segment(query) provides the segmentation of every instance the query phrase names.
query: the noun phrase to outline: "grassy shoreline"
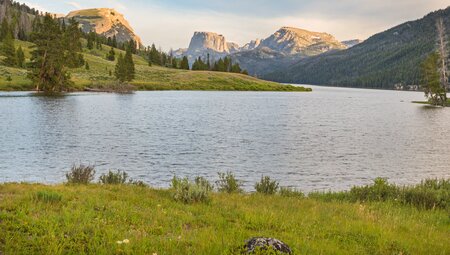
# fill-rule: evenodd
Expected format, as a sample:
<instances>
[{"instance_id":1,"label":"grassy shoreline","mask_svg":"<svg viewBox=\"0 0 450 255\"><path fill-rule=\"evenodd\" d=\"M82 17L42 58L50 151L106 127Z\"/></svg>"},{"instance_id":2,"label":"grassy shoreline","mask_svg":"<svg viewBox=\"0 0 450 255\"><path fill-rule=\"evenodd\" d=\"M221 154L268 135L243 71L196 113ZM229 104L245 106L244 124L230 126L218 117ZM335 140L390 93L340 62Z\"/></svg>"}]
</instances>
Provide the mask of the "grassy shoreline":
<instances>
[{"instance_id":1,"label":"grassy shoreline","mask_svg":"<svg viewBox=\"0 0 450 255\"><path fill-rule=\"evenodd\" d=\"M3 232L0 236L0 254L62 254L66 253L91 254L235 254L248 238L259 236L273 237L283 240L293 249L295 254L448 254L450 250L448 239L450 232L449 211L442 209L423 210L413 206L399 204L392 201L382 202L352 202L310 197L273 195L212 193L209 203L185 204L174 200L172 191L132 185L53 185L9 183L0 185L0 228ZM129 243L116 243L128 239Z\"/></svg>"},{"instance_id":2,"label":"grassy shoreline","mask_svg":"<svg viewBox=\"0 0 450 255\"><path fill-rule=\"evenodd\" d=\"M203 71L192 71L168 68L157 66L149 66L147 60L140 56L134 54L133 58L136 65L136 77L131 84L138 90L150 91L157 90L196 90L219 91L272 91L295 92L311 92L310 88L288 85L262 80L251 76L234 73ZM110 47L103 44L102 49L83 49L84 58L90 67L88 71L83 67L70 70L72 80L74 83L73 91L82 91L86 88L98 89L114 87L117 82L113 75L116 62L106 60L105 56L109 53ZM22 68L15 68L3 66L0 62L0 91L27 91L35 89L31 81L27 77L27 70ZM31 43L22 41L16 40L16 47L20 46L23 48L27 62L31 56L30 49ZM117 55L125 53L119 49L115 49ZM0 60L4 57L0 56Z\"/></svg>"}]
</instances>

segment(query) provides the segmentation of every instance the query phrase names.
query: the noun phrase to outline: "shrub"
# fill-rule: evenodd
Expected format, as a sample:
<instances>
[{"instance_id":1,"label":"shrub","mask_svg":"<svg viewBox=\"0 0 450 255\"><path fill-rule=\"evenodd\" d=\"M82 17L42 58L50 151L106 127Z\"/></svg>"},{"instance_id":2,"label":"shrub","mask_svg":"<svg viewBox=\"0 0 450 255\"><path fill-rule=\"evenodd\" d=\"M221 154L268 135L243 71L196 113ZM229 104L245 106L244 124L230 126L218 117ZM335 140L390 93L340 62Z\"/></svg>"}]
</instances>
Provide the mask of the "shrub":
<instances>
[{"instance_id":1,"label":"shrub","mask_svg":"<svg viewBox=\"0 0 450 255\"><path fill-rule=\"evenodd\" d=\"M307 195L311 198L318 199L324 201L342 201L355 202L359 201L364 202L380 202L389 201L413 206L422 209L432 209L437 208L446 209L450 209L450 179L446 180L426 180L417 185L403 186L401 187L393 184L389 184L386 179L378 178L370 185L353 187L350 191L334 192L314 192Z\"/></svg>"},{"instance_id":2,"label":"shrub","mask_svg":"<svg viewBox=\"0 0 450 255\"><path fill-rule=\"evenodd\" d=\"M35 193L34 198L37 202L38 201L49 203L56 203L61 201L62 199L62 195L58 193L51 191L39 191Z\"/></svg>"},{"instance_id":3,"label":"shrub","mask_svg":"<svg viewBox=\"0 0 450 255\"><path fill-rule=\"evenodd\" d=\"M260 193L268 195L272 195L277 193L279 187L279 183L273 179L273 182L269 176L263 176L262 178L261 176L261 181L256 183L255 186L257 193Z\"/></svg>"},{"instance_id":4,"label":"shrub","mask_svg":"<svg viewBox=\"0 0 450 255\"><path fill-rule=\"evenodd\" d=\"M71 184L88 184L92 181L94 180L95 170L95 166L85 165L82 164L78 166L73 165L70 171L71 172L66 173L66 178L68 183Z\"/></svg>"},{"instance_id":5,"label":"shrub","mask_svg":"<svg viewBox=\"0 0 450 255\"><path fill-rule=\"evenodd\" d=\"M102 174L100 177L100 183L104 184L115 185L124 184L127 182L128 178L128 174L124 171L116 170L118 171L114 172L110 170L107 174Z\"/></svg>"},{"instance_id":6,"label":"shrub","mask_svg":"<svg viewBox=\"0 0 450 255\"><path fill-rule=\"evenodd\" d=\"M206 178L198 176L198 177L195 178L194 181L196 185L205 187L208 191L213 191L214 187Z\"/></svg>"},{"instance_id":7,"label":"shrub","mask_svg":"<svg viewBox=\"0 0 450 255\"><path fill-rule=\"evenodd\" d=\"M172 187L174 192L173 197L176 201L178 201L189 204L189 203L204 202L209 202L210 200L209 195L210 191L206 185L194 183L190 181L186 178L182 179L178 178L175 176L172 180Z\"/></svg>"},{"instance_id":8,"label":"shrub","mask_svg":"<svg viewBox=\"0 0 450 255\"><path fill-rule=\"evenodd\" d=\"M242 193L243 191L241 187L242 187L242 182L236 179L233 173L229 172L223 173L218 172L219 178L219 179L220 180L216 181L217 188L219 192L232 193Z\"/></svg>"},{"instance_id":9,"label":"shrub","mask_svg":"<svg viewBox=\"0 0 450 255\"><path fill-rule=\"evenodd\" d=\"M130 179L129 183L134 186L142 187L145 188L149 186L144 182L142 181L134 181Z\"/></svg>"},{"instance_id":10,"label":"shrub","mask_svg":"<svg viewBox=\"0 0 450 255\"><path fill-rule=\"evenodd\" d=\"M292 197L303 198L305 197L304 193L299 190L294 189L290 187L281 187L279 191L279 194L284 197Z\"/></svg>"}]
</instances>

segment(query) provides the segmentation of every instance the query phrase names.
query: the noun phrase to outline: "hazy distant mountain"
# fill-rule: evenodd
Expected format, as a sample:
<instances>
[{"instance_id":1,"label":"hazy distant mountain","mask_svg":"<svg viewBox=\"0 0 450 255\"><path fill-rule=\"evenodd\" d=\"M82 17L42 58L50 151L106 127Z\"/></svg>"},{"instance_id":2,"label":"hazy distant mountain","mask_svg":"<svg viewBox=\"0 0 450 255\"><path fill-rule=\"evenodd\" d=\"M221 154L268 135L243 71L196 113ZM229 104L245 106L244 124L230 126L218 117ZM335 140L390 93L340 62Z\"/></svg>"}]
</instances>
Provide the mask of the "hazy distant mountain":
<instances>
[{"instance_id":1,"label":"hazy distant mountain","mask_svg":"<svg viewBox=\"0 0 450 255\"><path fill-rule=\"evenodd\" d=\"M80 24L83 31L86 32L94 31L98 34L103 35L107 37L113 37L115 34L117 41L121 43L126 42L132 39L142 46L142 42L139 36L137 36L133 29L125 18L122 14L113 9L105 8L100 8L94 9L79 10L71 12L65 18L75 18Z\"/></svg>"},{"instance_id":2,"label":"hazy distant mountain","mask_svg":"<svg viewBox=\"0 0 450 255\"><path fill-rule=\"evenodd\" d=\"M325 33L312 32L303 29L288 27L283 27L272 35L262 41L258 48L266 47L278 52L288 55L303 54L301 55L309 56L321 54L333 50L341 50L347 47L337 40L332 35Z\"/></svg>"},{"instance_id":3,"label":"hazy distant mountain","mask_svg":"<svg viewBox=\"0 0 450 255\"><path fill-rule=\"evenodd\" d=\"M232 55L232 59L240 64L242 68L247 70L251 75L261 76L279 69L285 69L286 67L295 63L300 59L310 56L313 56L327 52L346 49L347 47L336 39L331 34L307 31L307 30L289 27L283 27L277 31L266 39L252 42L243 47L241 51Z\"/></svg>"},{"instance_id":4,"label":"hazy distant mountain","mask_svg":"<svg viewBox=\"0 0 450 255\"><path fill-rule=\"evenodd\" d=\"M363 42L363 41L358 39L354 39L352 40L342 41L341 43L345 45L348 48L354 47L355 46Z\"/></svg>"},{"instance_id":5,"label":"hazy distant mountain","mask_svg":"<svg viewBox=\"0 0 450 255\"><path fill-rule=\"evenodd\" d=\"M200 57L206 61L209 54L210 61L212 62L224 57L232 53L238 52L240 48L238 44L230 42L227 42L226 38L222 35L216 33L210 32L195 32L193 36L187 49L179 49L173 52L173 56L178 57L187 56L191 65L194 63L195 59Z\"/></svg>"},{"instance_id":6,"label":"hazy distant mountain","mask_svg":"<svg viewBox=\"0 0 450 255\"><path fill-rule=\"evenodd\" d=\"M343 86L392 89L395 84L414 85L419 83L420 77L420 66L423 61L436 48L436 22L437 18L443 18L448 34L450 34L450 8L434 12L421 19L405 23L373 36L360 44L343 51L329 53L305 59L286 69L264 76L265 78L283 82L309 84Z\"/></svg>"},{"instance_id":7,"label":"hazy distant mountain","mask_svg":"<svg viewBox=\"0 0 450 255\"><path fill-rule=\"evenodd\" d=\"M242 47L241 46L240 51L243 51L252 50L256 48L261 44L262 40L260 39L255 39L257 40L252 40L252 41L246 44Z\"/></svg>"}]
</instances>

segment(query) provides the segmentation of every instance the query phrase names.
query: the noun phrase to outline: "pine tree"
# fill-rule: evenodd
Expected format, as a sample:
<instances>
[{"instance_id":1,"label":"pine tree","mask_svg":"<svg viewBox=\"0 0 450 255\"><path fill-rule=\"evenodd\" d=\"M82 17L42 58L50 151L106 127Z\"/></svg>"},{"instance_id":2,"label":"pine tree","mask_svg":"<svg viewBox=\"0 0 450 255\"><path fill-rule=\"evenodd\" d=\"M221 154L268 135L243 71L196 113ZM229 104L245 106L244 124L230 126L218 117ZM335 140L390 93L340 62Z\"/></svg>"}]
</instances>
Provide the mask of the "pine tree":
<instances>
[{"instance_id":1,"label":"pine tree","mask_svg":"<svg viewBox=\"0 0 450 255\"><path fill-rule=\"evenodd\" d=\"M112 46L108 54L107 55L107 60L111 61L115 61L115 52L113 47Z\"/></svg>"},{"instance_id":2,"label":"pine tree","mask_svg":"<svg viewBox=\"0 0 450 255\"><path fill-rule=\"evenodd\" d=\"M66 65L70 68L76 68L84 66L84 56L80 53L82 50L81 40L82 34L79 28L79 24L76 20L72 18L68 26L66 25L63 33L64 45L66 49L64 56L65 56Z\"/></svg>"},{"instance_id":3,"label":"pine tree","mask_svg":"<svg viewBox=\"0 0 450 255\"><path fill-rule=\"evenodd\" d=\"M54 92L61 92L68 89L72 83L65 64L66 60L63 56L66 50L64 43L63 36L59 22L51 17L52 16L48 14L43 17L43 22L36 23L36 27L31 36L31 41L35 44L35 48L32 53L31 64L32 68L29 73L30 79L34 82L37 91Z\"/></svg>"},{"instance_id":4,"label":"pine tree","mask_svg":"<svg viewBox=\"0 0 450 255\"><path fill-rule=\"evenodd\" d=\"M14 44L14 40L11 32L6 32L5 37L3 38L1 51L6 58L3 60L3 64L7 66L12 66L10 67L16 66L17 63L16 52Z\"/></svg>"},{"instance_id":5,"label":"pine tree","mask_svg":"<svg viewBox=\"0 0 450 255\"><path fill-rule=\"evenodd\" d=\"M177 69L178 67L178 62L176 58L173 58L172 61L172 68Z\"/></svg>"},{"instance_id":6,"label":"pine tree","mask_svg":"<svg viewBox=\"0 0 450 255\"><path fill-rule=\"evenodd\" d=\"M116 35L114 35L112 41L112 47L117 48L118 44L117 43Z\"/></svg>"},{"instance_id":7,"label":"pine tree","mask_svg":"<svg viewBox=\"0 0 450 255\"><path fill-rule=\"evenodd\" d=\"M90 70L90 67L88 62L86 60L85 64L85 68L86 70Z\"/></svg>"},{"instance_id":8,"label":"pine tree","mask_svg":"<svg viewBox=\"0 0 450 255\"><path fill-rule=\"evenodd\" d=\"M25 58L24 53L21 46L20 45L16 52L17 66L22 68L25 67Z\"/></svg>"},{"instance_id":9,"label":"pine tree","mask_svg":"<svg viewBox=\"0 0 450 255\"><path fill-rule=\"evenodd\" d=\"M439 64L441 61L439 55L436 53L432 53L423 63L421 67L422 73L422 79L421 86L424 91L426 96L431 104L436 105L442 105L446 103L442 99L442 95L446 91L442 88L440 79Z\"/></svg>"},{"instance_id":10,"label":"pine tree","mask_svg":"<svg viewBox=\"0 0 450 255\"><path fill-rule=\"evenodd\" d=\"M118 57L118 60L116 64L114 73L117 80L118 80L121 82L125 82L126 80L126 67L123 55L121 52Z\"/></svg>"},{"instance_id":11,"label":"pine tree","mask_svg":"<svg viewBox=\"0 0 450 255\"><path fill-rule=\"evenodd\" d=\"M233 64L231 70L231 72L236 73L241 73L242 71L239 64L237 63L235 64Z\"/></svg>"},{"instance_id":12,"label":"pine tree","mask_svg":"<svg viewBox=\"0 0 450 255\"><path fill-rule=\"evenodd\" d=\"M182 69L186 70L190 70L188 58L185 56L184 56L181 62L180 67Z\"/></svg>"},{"instance_id":13,"label":"pine tree","mask_svg":"<svg viewBox=\"0 0 450 255\"><path fill-rule=\"evenodd\" d=\"M5 16L5 19L4 17L0 26L0 40L3 40L7 34L8 33L10 32L9 25L7 20Z\"/></svg>"},{"instance_id":14,"label":"pine tree","mask_svg":"<svg viewBox=\"0 0 450 255\"><path fill-rule=\"evenodd\" d=\"M126 52L124 59L125 68L126 72L125 80L128 81L132 81L135 77L135 65L133 59L132 53L132 49L133 48L129 47Z\"/></svg>"},{"instance_id":15,"label":"pine tree","mask_svg":"<svg viewBox=\"0 0 450 255\"><path fill-rule=\"evenodd\" d=\"M94 32L90 32L88 35L87 42L87 48L91 50L94 48L94 44L95 36Z\"/></svg>"}]
</instances>

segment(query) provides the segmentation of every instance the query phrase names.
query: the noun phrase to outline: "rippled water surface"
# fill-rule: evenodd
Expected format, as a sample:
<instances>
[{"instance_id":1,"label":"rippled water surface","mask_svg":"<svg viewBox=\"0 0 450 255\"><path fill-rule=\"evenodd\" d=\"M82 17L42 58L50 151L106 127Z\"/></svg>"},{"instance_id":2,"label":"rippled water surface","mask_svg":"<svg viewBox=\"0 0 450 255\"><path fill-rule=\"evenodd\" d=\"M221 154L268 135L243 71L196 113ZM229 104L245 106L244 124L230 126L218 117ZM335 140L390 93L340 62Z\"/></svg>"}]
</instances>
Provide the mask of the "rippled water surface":
<instances>
[{"instance_id":1,"label":"rippled water surface","mask_svg":"<svg viewBox=\"0 0 450 255\"><path fill-rule=\"evenodd\" d=\"M74 162L96 164L98 175L110 169L125 169L133 178L145 181L154 186L167 187L173 175L188 176L202 175L214 180L218 171L232 171L241 179L245 181L246 189L251 190L254 182L264 175L269 175L279 180L282 185L298 187L305 191L318 190L341 190L357 184L366 184L379 175L401 184L414 183L428 177L450 177L450 109L437 109L409 103L414 100L423 100L423 93L313 87L314 93L226 92L139 92L133 95L97 94L82 93L56 98L31 96L27 93L0 93L0 182L18 181L56 183L64 181L64 174Z\"/></svg>"}]
</instances>

